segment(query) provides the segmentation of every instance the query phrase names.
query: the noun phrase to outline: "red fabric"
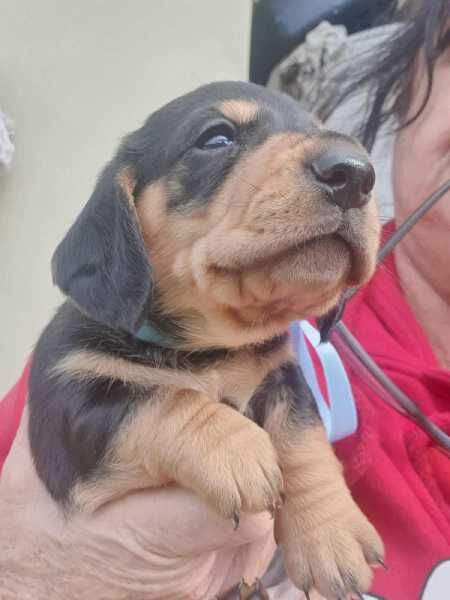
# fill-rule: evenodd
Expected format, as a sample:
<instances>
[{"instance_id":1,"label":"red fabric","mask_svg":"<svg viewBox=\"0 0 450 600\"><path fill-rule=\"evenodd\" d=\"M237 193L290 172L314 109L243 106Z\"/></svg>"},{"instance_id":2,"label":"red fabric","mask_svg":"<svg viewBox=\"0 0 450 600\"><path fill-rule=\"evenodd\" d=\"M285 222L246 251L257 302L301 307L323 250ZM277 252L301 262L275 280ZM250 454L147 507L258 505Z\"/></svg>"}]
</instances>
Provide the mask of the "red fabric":
<instances>
[{"instance_id":1,"label":"red fabric","mask_svg":"<svg viewBox=\"0 0 450 600\"><path fill-rule=\"evenodd\" d=\"M20 379L4 398L0 403L0 474L5 460L9 452L18 428L25 403L27 394L29 370L31 365L31 361L29 361L24 370Z\"/></svg>"},{"instance_id":2,"label":"red fabric","mask_svg":"<svg viewBox=\"0 0 450 600\"><path fill-rule=\"evenodd\" d=\"M336 445L337 452L344 464L347 480L357 502L378 529L385 543L388 571L377 570L373 593L389 600L420 600L428 576L439 562L450 558L450 459L414 423L383 402L362 378L361 371L347 364L358 409L359 421L358 432ZM415 401L429 418L450 434L450 372L440 367L424 334L402 294L397 278L393 257L387 259L371 281L352 301L346 309L344 321L371 356L401 389ZM384 234L392 232L392 226L388 226Z\"/></svg>"}]
</instances>

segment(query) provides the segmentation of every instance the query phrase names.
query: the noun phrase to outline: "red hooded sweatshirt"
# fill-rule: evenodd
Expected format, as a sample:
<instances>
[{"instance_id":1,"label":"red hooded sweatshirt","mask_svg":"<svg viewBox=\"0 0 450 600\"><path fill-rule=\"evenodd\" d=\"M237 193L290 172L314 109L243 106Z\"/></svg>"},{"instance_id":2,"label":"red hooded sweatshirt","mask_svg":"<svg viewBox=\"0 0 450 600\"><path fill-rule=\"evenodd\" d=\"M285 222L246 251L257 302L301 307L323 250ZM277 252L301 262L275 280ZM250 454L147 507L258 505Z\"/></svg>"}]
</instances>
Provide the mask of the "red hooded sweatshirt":
<instances>
[{"instance_id":1,"label":"red hooded sweatshirt","mask_svg":"<svg viewBox=\"0 0 450 600\"><path fill-rule=\"evenodd\" d=\"M383 402L366 382L359 369L347 364L358 410L359 426L355 434L336 445L337 453L344 463L347 480L358 503L379 531L385 543L387 571L377 569L371 597L387 600L450 600L450 459L413 422ZM423 331L417 322L400 289L393 259L389 257L371 281L347 306L344 322L387 375L422 408L425 414L450 434L450 372L440 367ZM26 397L29 364L22 377L0 404L0 470L7 455L16 432Z\"/></svg>"}]
</instances>

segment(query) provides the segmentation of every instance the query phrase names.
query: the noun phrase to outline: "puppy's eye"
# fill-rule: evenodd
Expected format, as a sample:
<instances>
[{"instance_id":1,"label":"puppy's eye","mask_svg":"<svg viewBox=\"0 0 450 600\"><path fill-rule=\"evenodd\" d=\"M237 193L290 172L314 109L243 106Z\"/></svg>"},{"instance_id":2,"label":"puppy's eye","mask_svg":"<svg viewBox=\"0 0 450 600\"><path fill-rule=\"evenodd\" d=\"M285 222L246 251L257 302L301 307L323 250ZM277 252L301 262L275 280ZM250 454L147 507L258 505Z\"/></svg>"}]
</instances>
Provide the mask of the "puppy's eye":
<instances>
[{"instance_id":1,"label":"puppy's eye","mask_svg":"<svg viewBox=\"0 0 450 600\"><path fill-rule=\"evenodd\" d=\"M205 149L214 149L222 147L227 146L233 142L227 135L219 134L221 135L216 135L212 137L205 142L202 147Z\"/></svg>"},{"instance_id":2,"label":"puppy's eye","mask_svg":"<svg viewBox=\"0 0 450 600\"><path fill-rule=\"evenodd\" d=\"M224 148L234 143L235 133L231 126L224 124L215 126L211 127L201 134L195 144L196 147L202 150L216 150Z\"/></svg>"}]
</instances>

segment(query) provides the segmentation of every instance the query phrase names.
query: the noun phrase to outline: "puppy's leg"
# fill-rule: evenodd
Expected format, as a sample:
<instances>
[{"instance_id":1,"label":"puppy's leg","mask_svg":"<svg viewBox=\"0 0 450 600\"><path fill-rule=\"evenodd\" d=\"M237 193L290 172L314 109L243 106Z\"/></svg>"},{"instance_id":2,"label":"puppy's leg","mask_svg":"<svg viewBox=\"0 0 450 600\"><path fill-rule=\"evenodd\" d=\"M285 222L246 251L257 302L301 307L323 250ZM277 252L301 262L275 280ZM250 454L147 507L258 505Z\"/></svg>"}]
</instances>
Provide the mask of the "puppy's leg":
<instances>
[{"instance_id":1,"label":"puppy's leg","mask_svg":"<svg viewBox=\"0 0 450 600\"><path fill-rule=\"evenodd\" d=\"M289 362L272 375L272 381L267 381L266 388L271 394L264 407L260 407L265 427L271 437L278 454L284 480L285 502L276 515L275 530L277 542L281 545L287 572L294 583L301 589L307 591L314 587L327 599L344 598L348 594L366 591L371 584L372 574L371 566L380 561L383 555L383 546L375 530L354 502L344 480L341 467L328 441L316 409L313 397L298 366ZM257 412L258 397L254 398ZM260 401L265 391L262 387Z\"/></svg>"},{"instance_id":2,"label":"puppy's leg","mask_svg":"<svg viewBox=\"0 0 450 600\"><path fill-rule=\"evenodd\" d=\"M115 441L110 460L115 472L115 479L120 481L126 475L128 488L163 485L170 482L175 482L196 492L224 517L234 519L237 527L240 510L255 512L273 509L281 495L282 479L275 450L267 432L246 417L227 405L211 401L207 396L195 391L181 391L148 403L137 412ZM113 479L106 464L105 484L109 485ZM136 473L136 482L130 481L130 473Z\"/></svg>"}]
</instances>

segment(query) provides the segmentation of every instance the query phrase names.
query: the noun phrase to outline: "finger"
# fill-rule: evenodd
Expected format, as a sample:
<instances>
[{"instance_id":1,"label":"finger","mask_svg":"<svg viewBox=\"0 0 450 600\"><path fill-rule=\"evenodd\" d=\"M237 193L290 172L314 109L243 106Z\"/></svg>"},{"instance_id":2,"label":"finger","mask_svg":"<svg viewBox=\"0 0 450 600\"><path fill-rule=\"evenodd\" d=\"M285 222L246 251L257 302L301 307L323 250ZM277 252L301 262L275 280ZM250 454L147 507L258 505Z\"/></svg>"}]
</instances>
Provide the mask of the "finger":
<instances>
[{"instance_id":1,"label":"finger","mask_svg":"<svg viewBox=\"0 0 450 600\"><path fill-rule=\"evenodd\" d=\"M158 547L160 552L182 556L191 556L195 553L207 552L226 546L232 547L241 546L268 536L273 529L273 523L268 512L254 515L242 513L239 528L235 530L232 520L226 520L210 508L192 492L175 486L170 486L165 488L136 492L121 500L104 507L97 515L96 527L102 524L121 530L121 523L145 538L144 543L150 547Z\"/></svg>"}]
</instances>

